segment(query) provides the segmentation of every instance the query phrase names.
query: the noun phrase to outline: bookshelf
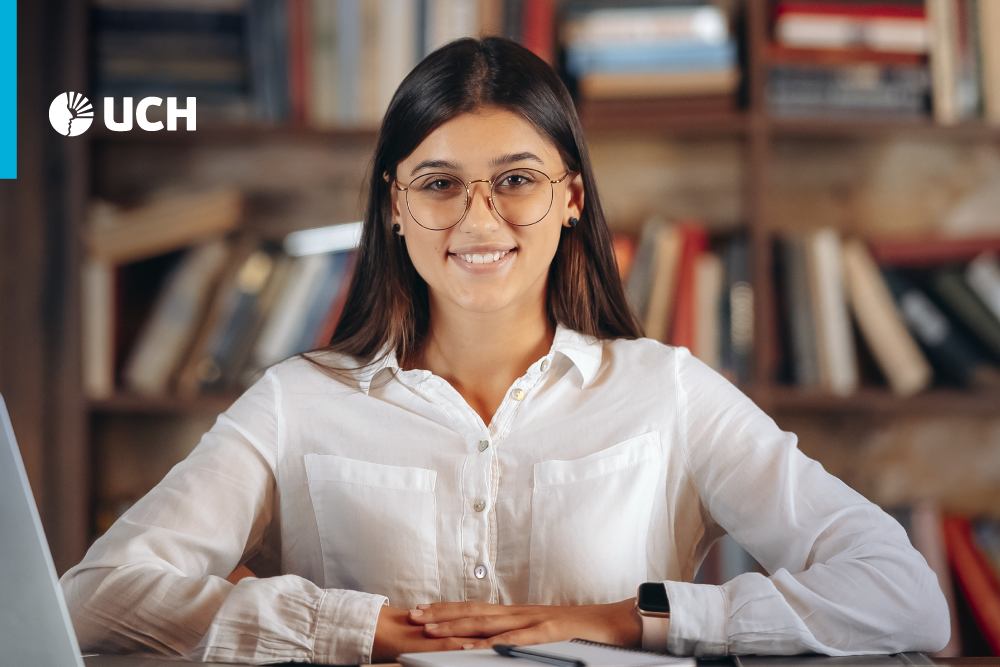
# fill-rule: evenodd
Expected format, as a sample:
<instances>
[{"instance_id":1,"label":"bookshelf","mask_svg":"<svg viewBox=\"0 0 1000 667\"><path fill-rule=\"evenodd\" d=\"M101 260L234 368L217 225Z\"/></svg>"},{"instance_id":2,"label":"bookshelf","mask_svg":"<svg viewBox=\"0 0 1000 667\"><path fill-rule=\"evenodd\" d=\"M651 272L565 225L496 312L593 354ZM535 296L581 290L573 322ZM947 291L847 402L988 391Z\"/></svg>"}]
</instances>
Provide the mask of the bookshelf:
<instances>
[{"instance_id":1,"label":"bookshelf","mask_svg":"<svg viewBox=\"0 0 1000 667\"><path fill-rule=\"evenodd\" d=\"M621 105L581 102L579 109L607 207L616 207L616 154L639 159L637 170L668 156L670 175L684 169L688 157L704 154L737 166L723 174L697 163L692 170L708 170L707 182L677 186L698 192L718 181L724 214L717 233L743 228L748 234L754 293L752 374L742 388L789 431L803 425L802 448L836 472L852 470L839 462L857 454L855 423L886 430L915 420L958 419L996 425L1000 400L996 393L935 388L909 398L898 398L886 388L866 386L847 397L778 383L776 350L783 344L775 323L777 285L772 271L775 238L782 232L775 181L781 160L794 162L803 151L849 146L864 147L888 140L927 142L963 150L998 144L1000 126L969 120L946 126L929 119L843 118L789 118L771 114L766 97L770 11L765 1L733 0L734 32L738 42L743 76L734 108L702 112L685 111L637 101L623 113ZM357 218L361 169L375 141L375 129L370 124L315 127L298 122L222 121L199 118L197 133L108 132L97 125L66 149L70 177L59 183L60 219L66 242L56 258L65 296L52 307L67 331L56 369L46 376L46 386L55 388L59 423L57 436L44 436L41 415L35 415L37 438L59 438L60 445L43 450L65 462L56 473L37 477L50 495L47 523L60 571L77 560L93 538L101 487L111 475L100 467L124 445L103 440L155 430L175 421L206 425L237 396L230 392L188 398L141 396L120 388L103 398L89 398L82 388L80 336L79 276L83 255L84 202L94 196L128 200L142 183L150 186L182 170L210 165L203 178L226 184L223 167L260 156L301 155L319 165L350 163L349 169L333 170L305 187L319 188L323 182L336 183L337 191L320 203L330 205L340 220ZM87 3L81 2L55 28L70 36L57 56L69 88L86 89ZM628 210L620 216L611 215L613 230L635 232L645 211ZM39 260L37 253L20 260L36 287L47 280L31 262ZM281 225L268 218L251 224L280 235ZM965 505L1000 505L995 491ZM880 486L874 481L860 490L877 497ZM274 175L283 185L297 179L293 173ZM43 389L23 382L33 396ZM824 441L811 450L812 436ZM40 13L31 18L41 27Z\"/></svg>"}]
</instances>

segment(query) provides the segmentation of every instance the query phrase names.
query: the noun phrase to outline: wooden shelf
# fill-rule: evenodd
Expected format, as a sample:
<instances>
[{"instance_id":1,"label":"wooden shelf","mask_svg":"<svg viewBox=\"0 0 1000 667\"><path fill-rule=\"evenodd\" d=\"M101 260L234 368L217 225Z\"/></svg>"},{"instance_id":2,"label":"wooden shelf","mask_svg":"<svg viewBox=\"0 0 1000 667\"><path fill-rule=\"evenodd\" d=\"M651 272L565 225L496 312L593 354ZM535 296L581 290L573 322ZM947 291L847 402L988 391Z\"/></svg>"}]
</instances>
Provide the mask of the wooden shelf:
<instances>
[{"instance_id":1,"label":"wooden shelf","mask_svg":"<svg viewBox=\"0 0 1000 667\"><path fill-rule=\"evenodd\" d=\"M121 143L179 143L183 144L206 143L250 143L274 140L313 142L334 142L346 140L375 141L377 128L366 126L314 127L301 125L248 122L225 123L217 121L200 122L197 129L191 132L183 130L149 132L137 129L126 132L113 132L99 125L86 135L93 142L110 144Z\"/></svg>"},{"instance_id":2,"label":"wooden shelf","mask_svg":"<svg viewBox=\"0 0 1000 667\"><path fill-rule=\"evenodd\" d=\"M187 398L168 396L150 396L122 393L105 398L88 400L87 407L91 414L108 415L197 416L219 414L229 407L237 397L237 394L211 394Z\"/></svg>"},{"instance_id":3,"label":"wooden shelf","mask_svg":"<svg viewBox=\"0 0 1000 667\"><path fill-rule=\"evenodd\" d=\"M763 408L785 413L798 412L827 413L881 413L889 415L925 415L940 416L950 414L962 416L996 416L1000 411L1000 394L980 391L966 391L954 389L934 389L909 397L900 397L883 388L864 388L849 396L838 396L816 390L779 386L754 391L751 395Z\"/></svg>"},{"instance_id":4,"label":"wooden shelf","mask_svg":"<svg viewBox=\"0 0 1000 667\"><path fill-rule=\"evenodd\" d=\"M968 122L949 126L938 124L929 119L882 119L818 117L814 118L780 118L765 115L764 129L775 138L853 138L866 139L890 136L899 136L951 140L1000 141L1000 127L980 122Z\"/></svg>"}]
</instances>

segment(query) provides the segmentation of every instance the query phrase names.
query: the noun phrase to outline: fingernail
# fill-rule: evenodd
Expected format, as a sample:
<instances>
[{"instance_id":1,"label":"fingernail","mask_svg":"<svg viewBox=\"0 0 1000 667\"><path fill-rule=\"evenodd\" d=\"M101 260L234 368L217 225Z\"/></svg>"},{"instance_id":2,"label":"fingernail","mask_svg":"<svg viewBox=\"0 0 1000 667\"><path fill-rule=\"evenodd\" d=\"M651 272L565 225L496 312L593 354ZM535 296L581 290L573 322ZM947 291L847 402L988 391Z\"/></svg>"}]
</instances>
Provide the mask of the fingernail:
<instances>
[{"instance_id":1,"label":"fingernail","mask_svg":"<svg viewBox=\"0 0 1000 667\"><path fill-rule=\"evenodd\" d=\"M467 643L469 644L464 644L462 647L463 650L467 650L475 648L475 644Z\"/></svg>"},{"instance_id":2,"label":"fingernail","mask_svg":"<svg viewBox=\"0 0 1000 667\"><path fill-rule=\"evenodd\" d=\"M428 623L423 626L427 629L433 629L437 627L439 625L436 623Z\"/></svg>"},{"instance_id":3,"label":"fingernail","mask_svg":"<svg viewBox=\"0 0 1000 667\"><path fill-rule=\"evenodd\" d=\"M416 609L425 609L429 607L431 605L427 604L419 604L415 606L418 608Z\"/></svg>"}]
</instances>

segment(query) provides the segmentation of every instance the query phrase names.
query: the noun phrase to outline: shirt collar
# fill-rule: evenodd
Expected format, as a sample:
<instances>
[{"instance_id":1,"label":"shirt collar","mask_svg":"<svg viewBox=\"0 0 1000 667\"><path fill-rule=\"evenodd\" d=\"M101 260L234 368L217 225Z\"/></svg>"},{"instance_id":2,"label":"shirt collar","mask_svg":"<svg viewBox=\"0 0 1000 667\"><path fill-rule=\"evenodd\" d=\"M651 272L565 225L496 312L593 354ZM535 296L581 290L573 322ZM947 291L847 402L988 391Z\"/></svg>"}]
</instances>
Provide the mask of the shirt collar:
<instances>
[{"instance_id":1,"label":"shirt collar","mask_svg":"<svg viewBox=\"0 0 1000 667\"><path fill-rule=\"evenodd\" d=\"M598 371L602 362L603 348L602 341L596 337L585 334L558 323L550 350L545 358L551 359L557 354L561 354L571 361L581 374L581 388L586 388L592 382ZM409 372L401 371L394 348L387 343L375 357L375 363L358 371L359 386L367 395L375 377L385 370L396 372ZM429 371L415 370L410 372L427 374Z\"/></svg>"}]
</instances>

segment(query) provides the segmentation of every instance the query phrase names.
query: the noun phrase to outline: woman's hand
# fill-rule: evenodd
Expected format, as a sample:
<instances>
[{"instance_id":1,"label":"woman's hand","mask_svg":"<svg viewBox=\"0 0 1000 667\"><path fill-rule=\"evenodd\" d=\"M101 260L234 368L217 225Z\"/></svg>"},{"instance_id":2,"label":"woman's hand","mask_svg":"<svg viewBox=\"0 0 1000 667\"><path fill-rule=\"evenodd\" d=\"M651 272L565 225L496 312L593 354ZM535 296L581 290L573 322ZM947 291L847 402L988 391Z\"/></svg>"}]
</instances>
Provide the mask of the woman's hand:
<instances>
[{"instance_id":1,"label":"woman's hand","mask_svg":"<svg viewBox=\"0 0 1000 667\"><path fill-rule=\"evenodd\" d=\"M421 605L409 612L409 623L422 628L423 636L442 640L453 640L461 648L483 648L498 643L522 645L565 640L577 637L601 642L637 648L641 643L642 623L635 609L635 597L617 603L574 606L532 605L515 605L507 606L476 602L449 602Z\"/></svg>"},{"instance_id":2,"label":"woman's hand","mask_svg":"<svg viewBox=\"0 0 1000 667\"><path fill-rule=\"evenodd\" d=\"M382 662L394 662L400 653L411 652L438 651L456 649L460 649L468 640L455 637L434 638L424 634L423 628L409 622L409 614L407 610L386 605L381 608L377 623L373 644L371 660L373 663Z\"/></svg>"}]
</instances>

